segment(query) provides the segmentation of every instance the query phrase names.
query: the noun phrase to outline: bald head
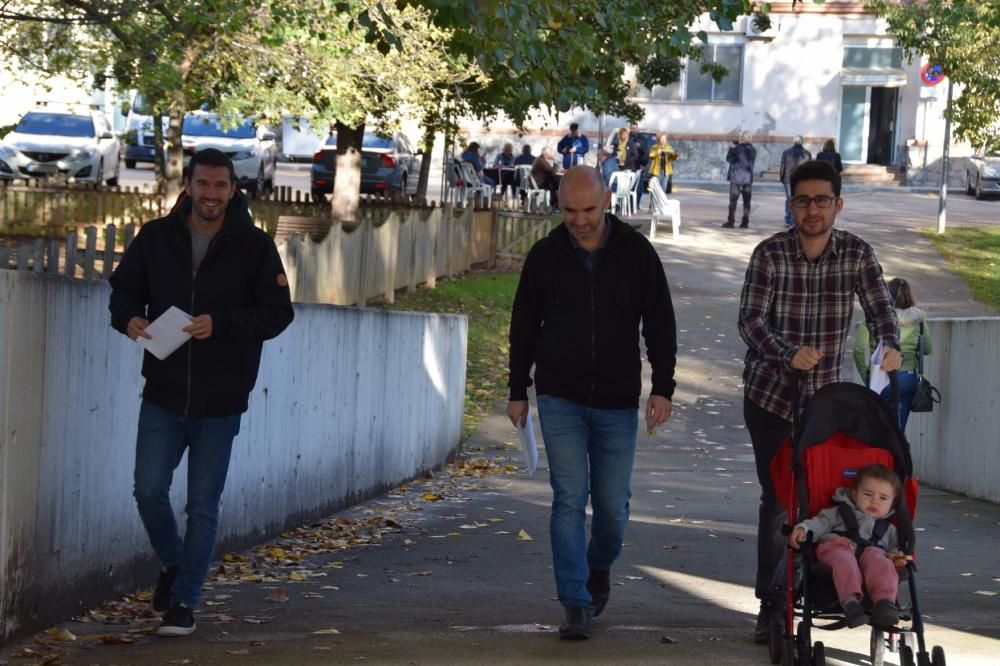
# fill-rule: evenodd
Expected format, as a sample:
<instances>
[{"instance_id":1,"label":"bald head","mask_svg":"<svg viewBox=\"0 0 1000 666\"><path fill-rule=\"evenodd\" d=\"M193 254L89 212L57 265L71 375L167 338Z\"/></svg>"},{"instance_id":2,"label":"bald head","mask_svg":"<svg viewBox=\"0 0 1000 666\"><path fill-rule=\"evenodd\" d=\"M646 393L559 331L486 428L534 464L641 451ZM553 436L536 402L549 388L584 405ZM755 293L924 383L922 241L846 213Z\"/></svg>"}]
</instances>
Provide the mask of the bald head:
<instances>
[{"instance_id":1,"label":"bald head","mask_svg":"<svg viewBox=\"0 0 1000 666\"><path fill-rule=\"evenodd\" d=\"M567 170L561 179L559 186L560 199L564 192L573 192L583 190L592 190L597 196L601 197L605 194L606 188L605 184L600 172L594 167L584 165L580 165Z\"/></svg>"}]
</instances>

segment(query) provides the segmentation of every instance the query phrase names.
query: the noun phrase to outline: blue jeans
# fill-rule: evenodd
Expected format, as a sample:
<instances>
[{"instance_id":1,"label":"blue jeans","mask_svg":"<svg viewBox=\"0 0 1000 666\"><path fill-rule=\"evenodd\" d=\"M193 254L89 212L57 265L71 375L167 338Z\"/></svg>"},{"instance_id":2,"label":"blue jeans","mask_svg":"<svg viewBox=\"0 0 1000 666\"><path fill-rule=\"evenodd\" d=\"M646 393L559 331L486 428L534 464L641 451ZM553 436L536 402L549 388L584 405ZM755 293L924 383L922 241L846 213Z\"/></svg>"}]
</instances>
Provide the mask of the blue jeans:
<instances>
[{"instance_id":1,"label":"blue jeans","mask_svg":"<svg viewBox=\"0 0 1000 666\"><path fill-rule=\"evenodd\" d=\"M904 433L910 412L910 406L917 384L917 374L914 369L913 371L899 371L897 375L899 394L898 416L900 431ZM891 387L887 386L880 394L881 397L891 409Z\"/></svg>"},{"instance_id":2,"label":"blue jeans","mask_svg":"<svg viewBox=\"0 0 1000 666\"><path fill-rule=\"evenodd\" d=\"M609 571L621 552L625 528L629 517L630 482L636 445L638 417L635 409L611 410L590 408L550 395L540 395L537 399L539 420L549 465L553 498L550 521L550 536L558 597L565 608L586 607L593 611L592 598L586 587L590 569ZM592 505L591 537L588 546L585 522L588 494Z\"/></svg>"},{"instance_id":3,"label":"blue jeans","mask_svg":"<svg viewBox=\"0 0 1000 666\"><path fill-rule=\"evenodd\" d=\"M163 566L178 566L178 571L171 593L171 605L182 603L193 609L197 605L202 585L207 574L217 534L219 506L228 470L232 443L240 428L240 414L222 417L185 417L144 400L141 405L138 428L134 477L134 493L139 513L153 548ZM187 524L183 540L179 534L169 496L173 473L181 460L186 448L188 452Z\"/></svg>"},{"instance_id":4,"label":"blue jeans","mask_svg":"<svg viewBox=\"0 0 1000 666\"><path fill-rule=\"evenodd\" d=\"M785 204L785 212L784 221L787 226L794 226L794 221L792 217L790 204L791 192L790 184L784 182L783 184L786 197Z\"/></svg>"}]
</instances>

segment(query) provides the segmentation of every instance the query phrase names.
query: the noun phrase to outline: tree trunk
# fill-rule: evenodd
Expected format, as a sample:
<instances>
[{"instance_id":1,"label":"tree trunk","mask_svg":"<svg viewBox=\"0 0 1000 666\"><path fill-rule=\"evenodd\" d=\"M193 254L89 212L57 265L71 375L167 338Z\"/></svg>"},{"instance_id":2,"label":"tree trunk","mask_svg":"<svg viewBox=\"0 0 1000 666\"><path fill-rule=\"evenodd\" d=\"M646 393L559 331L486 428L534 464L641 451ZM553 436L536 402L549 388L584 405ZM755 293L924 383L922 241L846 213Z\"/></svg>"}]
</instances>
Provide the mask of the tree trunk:
<instances>
[{"instance_id":1,"label":"tree trunk","mask_svg":"<svg viewBox=\"0 0 1000 666\"><path fill-rule=\"evenodd\" d=\"M156 191L161 192L165 191L166 176L164 167L165 163L164 136L162 122L163 116L160 111L154 111L152 115L154 142L154 170Z\"/></svg>"},{"instance_id":2,"label":"tree trunk","mask_svg":"<svg viewBox=\"0 0 1000 666\"><path fill-rule=\"evenodd\" d=\"M176 100L171 105L168 122L166 152L166 184L165 194L168 206L172 206L183 188L183 151L182 138L183 120L187 107L186 102Z\"/></svg>"},{"instance_id":3,"label":"tree trunk","mask_svg":"<svg viewBox=\"0 0 1000 666\"><path fill-rule=\"evenodd\" d=\"M335 126L337 135L336 162L331 208L332 219L344 223L353 223L357 221L360 196L361 149L365 126L363 123L356 127L350 127L338 121Z\"/></svg>"},{"instance_id":4,"label":"tree trunk","mask_svg":"<svg viewBox=\"0 0 1000 666\"><path fill-rule=\"evenodd\" d=\"M429 128L425 132L422 140L421 149L422 149L421 162L416 197L418 202L425 203L427 200L427 193L429 182L429 174L432 164L432 155L436 132Z\"/></svg>"}]
</instances>

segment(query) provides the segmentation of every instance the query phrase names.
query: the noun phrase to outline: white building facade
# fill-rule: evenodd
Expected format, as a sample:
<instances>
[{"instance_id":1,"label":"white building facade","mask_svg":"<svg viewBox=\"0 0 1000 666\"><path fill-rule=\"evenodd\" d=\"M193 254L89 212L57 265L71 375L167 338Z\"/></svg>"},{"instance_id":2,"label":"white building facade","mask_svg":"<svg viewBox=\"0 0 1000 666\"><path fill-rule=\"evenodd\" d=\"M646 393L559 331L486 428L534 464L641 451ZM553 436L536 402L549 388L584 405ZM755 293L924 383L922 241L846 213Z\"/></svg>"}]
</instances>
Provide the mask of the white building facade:
<instances>
[{"instance_id":1,"label":"white building facade","mask_svg":"<svg viewBox=\"0 0 1000 666\"><path fill-rule=\"evenodd\" d=\"M729 68L729 75L718 84L696 66L686 67L678 83L649 90L633 84L634 99L647 112L639 127L644 131L665 131L681 156L674 168L677 179L726 179L725 153L731 140L742 130L750 131L759 153L755 170L761 174L778 168L781 154L797 134L804 136L807 149L816 154L827 139L833 139L845 165L874 165L904 174L908 185L937 185L945 131L943 116L947 82L931 86L921 80L921 61L909 62L886 30L885 22L865 13L862 1L829 0L819 5L807 0L792 6L792 2L772 2L771 29L759 33L748 16L738 20L730 32L722 32L705 14L693 29L707 32L706 57ZM487 127L467 122L465 134L483 144L487 158L507 140L540 146L557 142L570 122L577 121L594 144L627 123L623 118L597 117L582 110L558 115L537 115L521 139L510 124L494 123ZM950 171L953 185L964 185L964 171L957 163ZM969 146L953 145L951 154L959 158L970 154ZM596 146L588 159L596 162Z\"/></svg>"}]
</instances>

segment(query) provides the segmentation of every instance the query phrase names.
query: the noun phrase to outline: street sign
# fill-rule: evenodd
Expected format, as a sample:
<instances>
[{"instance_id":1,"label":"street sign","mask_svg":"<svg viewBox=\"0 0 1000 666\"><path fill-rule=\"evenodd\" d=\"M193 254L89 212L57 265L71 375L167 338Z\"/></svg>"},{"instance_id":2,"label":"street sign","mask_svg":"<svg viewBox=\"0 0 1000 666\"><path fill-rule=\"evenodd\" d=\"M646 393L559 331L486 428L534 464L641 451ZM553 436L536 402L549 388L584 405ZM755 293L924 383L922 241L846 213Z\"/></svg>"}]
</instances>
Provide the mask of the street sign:
<instances>
[{"instance_id":1,"label":"street sign","mask_svg":"<svg viewBox=\"0 0 1000 666\"><path fill-rule=\"evenodd\" d=\"M945 77L942 66L927 62L921 69L920 73L921 79L926 85L935 86L942 82Z\"/></svg>"}]
</instances>

